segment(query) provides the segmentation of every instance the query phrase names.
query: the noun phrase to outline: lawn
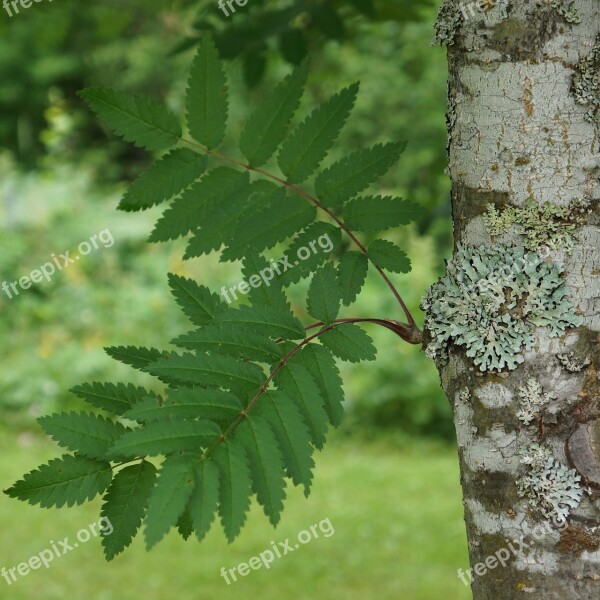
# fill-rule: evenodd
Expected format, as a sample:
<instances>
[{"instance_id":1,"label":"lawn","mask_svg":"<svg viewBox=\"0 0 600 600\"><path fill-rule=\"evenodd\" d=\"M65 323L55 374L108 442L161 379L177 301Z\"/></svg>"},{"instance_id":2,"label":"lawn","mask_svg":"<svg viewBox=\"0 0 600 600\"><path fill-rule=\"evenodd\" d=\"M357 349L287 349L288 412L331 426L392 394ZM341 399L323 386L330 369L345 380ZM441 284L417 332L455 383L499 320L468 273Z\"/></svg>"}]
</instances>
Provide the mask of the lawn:
<instances>
[{"instance_id":1,"label":"lawn","mask_svg":"<svg viewBox=\"0 0 600 600\"><path fill-rule=\"evenodd\" d=\"M50 564L23 577L10 586L0 578L0 598L12 600L83 598L94 600L158 600L169 598L188 600L247 598L309 600L331 599L428 600L435 598L462 600L471 596L456 575L457 569L468 565L457 462L453 449L421 442L397 444L382 441L353 443L335 438L319 457L313 491L308 502L297 487L289 491L286 510L280 526L273 531L258 508L254 505L246 529L231 546L216 525L202 544L192 540L186 543L174 532L150 553L146 553L141 535L127 551L109 564L104 561L98 539L92 539ZM73 541L77 532L98 519L99 501L75 509L43 510L1 496L0 501L0 567L13 567L67 536ZM58 453L51 443L36 436L3 431L0 437L0 484L4 489L22 474ZM335 532L327 538L317 530L320 536L274 562L270 569L255 570L228 586L220 574L221 567L229 569L270 548L272 541L281 542L289 537L293 548L299 532L328 518Z\"/></svg>"}]
</instances>

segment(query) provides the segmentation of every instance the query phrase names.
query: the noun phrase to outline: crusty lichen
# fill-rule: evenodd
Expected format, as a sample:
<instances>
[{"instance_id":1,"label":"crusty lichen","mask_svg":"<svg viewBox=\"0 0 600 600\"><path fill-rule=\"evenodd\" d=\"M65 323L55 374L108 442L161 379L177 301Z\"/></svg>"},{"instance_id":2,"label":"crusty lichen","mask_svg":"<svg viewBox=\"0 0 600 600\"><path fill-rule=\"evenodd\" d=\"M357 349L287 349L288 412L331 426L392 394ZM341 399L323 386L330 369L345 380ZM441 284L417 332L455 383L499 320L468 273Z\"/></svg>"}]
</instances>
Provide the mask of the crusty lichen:
<instances>
[{"instance_id":1,"label":"crusty lichen","mask_svg":"<svg viewBox=\"0 0 600 600\"><path fill-rule=\"evenodd\" d=\"M582 23L581 17L578 11L575 6L573 1L563 0L552 0L552 6L565 21L570 24L578 24Z\"/></svg>"},{"instance_id":2,"label":"crusty lichen","mask_svg":"<svg viewBox=\"0 0 600 600\"><path fill-rule=\"evenodd\" d=\"M439 9L437 18L434 27L435 32L432 44L438 44L442 46L450 46L454 44L459 29L464 19L464 17L460 9L458 0L445 0Z\"/></svg>"},{"instance_id":3,"label":"crusty lichen","mask_svg":"<svg viewBox=\"0 0 600 600\"><path fill-rule=\"evenodd\" d=\"M518 493L522 497L527 497L531 506L541 513L545 518L558 518L566 520L572 509L579 507L583 494L583 489L580 483L581 477L575 469L570 469L556 458L548 447L533 442L525 449L521 451L521 463L528 465L529 469L527 474L517 480Z\"/></svg>"},{"instance_id":4,"label":"crusty lichen","mask_svg":"<svg viewBox=\"0 0 600 600\"><path fill-rule=\"evenodd\" d=\"M586 120L595 123L600 123L600 37L599 37L590 54L580 59L575 68L575 73L573 81L573 90L577 103L584 106L589 106L590 108L586 115Z\"/></svg>"},{"instance_id":5,"label":"crusty lichen","mask_svg":"<svg viewBox=\"0 0 600 600\"><path fill-rule=\"evenodd\" d=\"M556 400L556 396L551 392L546 392L538 380L534 378L530 378L525 385L520 386L518 392L521 407L517 414L518 419L527 425L531 424L540 414L542 408L548 404L553 400Z\"/></svg>"},{"instance_id":6,"label":"crusty lichen","mask_svg":"<svg viewBox=\"0 0 600 600\"><path fill-rule=\"evenodd\" d=\"M590 359L587 357L582 360L576 357L573 351L568 351L570 352L560 353L556 355L559 361L564 368L568 371L574 373L580 372L586 367L590 365Z\"/></svg>"},{"instance_id":7,"label":"crusty lichen","mask_svg":"<svg viewBox=\"0 0 600 600\"><path fill-rule=\"evenodd\" d=\"M426 350L429 357L445 361L451 344L462 346L482 371L513 370L524 360L522 352L533 347L535 327L548 326L550 336L560 336L567 328L581 325L583 321L567 297L567 292L559 269L555 264L543 262L539 255L518 246L466 247L459 244L455 256L448 262L446 275L429 289L421 304L427 315L425 324L431 338Z\"/></svg>"},{"instance_id":8,"label":"crusty lichen","mask_svg":"<svg viewBox=\"0 0 600 600\"><path fill-rule=\"evenodd\" d=\"M583 224L591 212L590 202L578 199L573 201L567 206L561 206L547 202L540 206L533 200L529 199L523 207L508 206L499 210L493 205L488 206L487 212L484 218L489 233L494 236L506 233L514 226L515 233L523 237L522 243L527 249L535 251L542 247L547 247L553 250L562 248L571 253L576 240L574 233L577 227Z\"/></svg>"}]
</instances>

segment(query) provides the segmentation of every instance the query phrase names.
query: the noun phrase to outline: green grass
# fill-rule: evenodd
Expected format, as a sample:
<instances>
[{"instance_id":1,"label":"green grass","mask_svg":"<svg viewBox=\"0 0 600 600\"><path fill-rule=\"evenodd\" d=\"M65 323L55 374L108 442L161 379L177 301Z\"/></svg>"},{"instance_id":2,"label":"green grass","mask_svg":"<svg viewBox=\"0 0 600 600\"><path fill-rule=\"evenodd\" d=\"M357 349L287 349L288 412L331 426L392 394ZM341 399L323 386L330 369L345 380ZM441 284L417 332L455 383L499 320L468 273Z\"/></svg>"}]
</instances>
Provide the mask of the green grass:
<instances>
[{"instance_id":1,"label":"green grass","mask_svg":"<svg viewBox=\"0 0 600 600\"><path fill-rule=\"evenodd\" d=\"M400 446L385 442L371 443L334 440L319 457L313 494L306 501L299 489L289 490L286 510L281 525L274 531L255 505L246 528L232 546L227 544L219 527L214 526L202 545L193 540L186 543L174 532L150 553L146 553L141 535L126 552L107 565L96 538L51 563L50 568L30 572L10 587L0 578L0 597L9 600L84 598L95 600L161 600L172 598L182 600L250 598L308 600L332 599L425 600L436 598L463 600L471 596L456 575L457 569L468 565L457 462L454 450L418 442ZM99 501L75 509L45 510L0 497L0 567L13 567L48 547L50 542L75 537L76 532L98 519ZM52 444L35 436L5 432L0 436L0 484L4 489L29 470L58 453ZM273 563L270 570L258 569L228 587L220 575L220 567L231 568L269 548L271 541L296 540L299 532L328 517L336 531L330 538L321 536Z\"/></svg>"}]
</instances>

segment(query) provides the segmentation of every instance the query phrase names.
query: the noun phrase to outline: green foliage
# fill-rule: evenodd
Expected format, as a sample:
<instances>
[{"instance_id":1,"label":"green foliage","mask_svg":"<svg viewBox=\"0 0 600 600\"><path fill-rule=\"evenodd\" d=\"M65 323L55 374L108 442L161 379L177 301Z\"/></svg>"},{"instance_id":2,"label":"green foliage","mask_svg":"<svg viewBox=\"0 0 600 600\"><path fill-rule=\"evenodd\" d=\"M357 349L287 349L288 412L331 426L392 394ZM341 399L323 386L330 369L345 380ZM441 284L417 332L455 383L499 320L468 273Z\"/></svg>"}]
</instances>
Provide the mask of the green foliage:
<instances>
[{"instance_id":1,"label":"green foliage","mask_svg":"<svg viewBox=\"0 0 600 600\"><path fill-rule=\"evenodd\" d=\"M353 230L362 231L380 231L397 227L401 225L406 225L422 217L424 213L423 208L413 202L399 198L375 196L367 196L350 201L347 205L344 212L344 223Z\"/></svg>"},{"instance_id":2,"label":"green foliage","mask_svg":"<svg viewBox=\"0 0 600 600\"><path fill-rule=\"evenodd\" d=\"M100 89L88 88L79 94L96 113L100 115L105 124L125 140L148 150L159 150L173 146L179 141L182 133L177 117L164 106L142 97L132 96L123 92L107 89Z\"/></svg>"},{"instance_id":3,"label":"green foliage","mask_svg":"<svg viewBox=\"0 0 600 600\"><path fill-rule=\"evenodd\" d=\"M38 504L43 508L71 506L91 500L97 495L102 493L109 487L112 477L112 469L109 462L96 460L77 455L66 455L61 458L55 459L31 472L5 492L9 497L28 502L33 505Z\"/></svg>"},{"instance_id":4,"label":"green foliage","mask_svg":"<svg viewBox=\"0 0 600 600\"><path fill-rule=\"evenodd\" d=\"M138 463L124 468L116 474L106 495L101 511L101 515L109 520L113 528L112 535L102 537L102 542L106 559L111 560L129 546L139 529L146 514L147 505L156 480L156 468L147 461L143 460Z\"/></svg>"},{"instance_id":5,"label":"green foliage","mask_svg":"<svg viewBox=\"0 0 600 600\"><path fill-rule=\"evenodd\" d=\"M394 272L403 273L408 273L411 269L411 264L409 259L405 252L387 240L375 240L369 245L368 250L369 259L377 266Z\"/></svg>"},{"instance_id":6,"label":"green foliage","mask_svg":"<svg viewBox=\"0 0 600 600\"><path fill-rule=\"evenodd\" d=\"M223 139L227 123L228 111L228 102L226 77L223 67L220 62L212 37L204 36L191 67L186 99L188 126L192 137L209 149L217 147Z\"/></svg>"},{"instance_id":7,"label":"green foliage","mask_svg":"<svg viewBox=\"0 0 600 600\"><path fill-rule=\"evenodd\" d=\"M242 259L251 305L230 306L207 287L181 275L168 274L172 296L195 329L172 340L184 353L133 346L107 348L108 355L165 384L160 396L140 387L103 383L83 384L72 391L89 403L128 421L133 429L98 416L83 414L55 415L41 419L44 430L78 456L62 459L76 461L75 479L85 478L78 495L53 472L37 477L59 486L48 491L27 481L16 483L11 494L47 505L78 502L109 487L111 470L134 462L118 473L106 497L103 511L131 521L115 541L104 548L108 559L125 549L145 519L146 546L152 548L175 526L186 540L194 533L203 540L217 511L228 540L233 541L244 524L253 495L273 526L280 522L287 477L308 494L312 480L314 450L323 448L329 426L338 427L343 417L342 380L334 357L353 362L376 358L372 339L350 319L337 319L342 305L350 305L360 292L367 273L367 256L382 269L407 271L407 256L389 242L374 241L368 251L332 210L364 190L393 166L403 148L403 144L381 144L349 156L316 176L317 198L296 185L314 175L332 148L356 101L358 83L346 88L315 109L286 135L305 88L307 66L298 67L248 120L240 145L248 160L263 163L276 155L282 173L275 175L210 150L223 142L227 122L229 101L225 71L210 37L206 35L192 64L186 99L188 128L195 142L182 138L179 122L164 106L121 92L93 88L82 94L101 119L121 137L149 150L177 146L141 176L119 206L130 213L173 199L151 233L151 241L167 241L190 235L184 259L217 252L222 263ZM325 325L305 325L294 313L285 287L312 274L307 300L308 312ZM392 205L398 223L406 224L418 213L412 204ZM164 458L158 479L144 460L147 456ZM342 251L340 228L362 253ZM282 271L270 254L282 251L289 265ZM380 219L364 229L377 231L389 228L389 219ZM224 159L228 167L211 165Z\"/></svg>"},{"instance_id":8,"label":"green foliage","mask_svg":"<svg viewBox=\"0 0 600 600\"><path fill-rule=\"evenodd\" d=\"M354 105L359 88L358 84L354 84L332 97L328 101L317 108L299 125L284 142L278 156L278 163L282 171L291 183L301 183L313 173L324 159L336 140Z\"/></svg>"},{"instance_id":9,"label":"green foliage","mask_svg":"<svg viewBox=\"0 0 600 600\"><path fill-rule=\"evenodd\" d=\"M396 162L406 147L406 143L390 143L385 145L379 144L370 149L360 150L339 161L320 174L315 182L315 188L320 199L327 206L337 206L353 198L387 173Z\"/></svg>"},{"instance_id":10,"label":"green foliage","mask_svg":"<svg viewBox=\"0 0 600 600\"><path fill-rule=\"evenodd\" d=\"M367 361L374 360L376 356L376 351L371 339L361 328L353 324L348 324L341 327L337 327L323 334L320 339L322 344L331 351L334 355L342 360L353 362Z\"/></svg>"},{"instance_id":11,"label":"green foliage","mask_svg":"<svg viewBox=\"0 0 600 600\"><path fill-rule=\"evenodd\" d=\"M161 540L178 521L185 509L189 499L193 492L195 480L193 456L176 454L167 457L162 466L156 484L152 490L148 504L145 534L146 545L149 550Z\"/></svg>"},{"instance_id":12,"label":"green foliage","mask_svg":"<svg viewBox=\"0 0 600 600\"><path fill-rule=\"evenodd\" d=\"M330 324L337 318L340 307L340 294L337 283L335 268L331 263L327 263L324 267L319 268L315 273L312 279L308 292L307 303L308 311L312 316L326 324Z\"/></svg>"},{"instance_id":13,"label":"green foliage","mask_svg":"<svg viewBox=\"0 0 600 600\"><path fill-rule=\"evenodd\" d=\"M41 417L38 421L43 430L62 447L86 457L102 459L113 445L127 430L123 425L93 414L62 413Z\"/></svg>"},{"instance_id":14,"label":"green foliage","mask_svg":"<svg viewBox=\"0 0 600 600\"><path fill-rule=\"evenodd\" d=\"M206 169L207 161L206 157L185 148L179 148L167 154L148 169L130 186L119 205L120 210L131 211L144 210L168 200L179 194L200 177Z\"/></svg>"}]
</instances>

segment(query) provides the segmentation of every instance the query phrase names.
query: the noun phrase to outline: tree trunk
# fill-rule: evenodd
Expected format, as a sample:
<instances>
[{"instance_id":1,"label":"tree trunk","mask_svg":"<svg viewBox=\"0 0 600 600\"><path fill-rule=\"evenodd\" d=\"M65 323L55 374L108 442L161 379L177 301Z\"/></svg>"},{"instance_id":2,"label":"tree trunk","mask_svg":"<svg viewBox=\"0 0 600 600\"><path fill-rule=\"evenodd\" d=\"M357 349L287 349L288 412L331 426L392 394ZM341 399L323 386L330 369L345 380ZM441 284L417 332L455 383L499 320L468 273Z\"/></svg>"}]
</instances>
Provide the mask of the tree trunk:
<instances>
[{"instance_id":1,"label":"tree trunk","mask_svg":"<svg viewBox=\"0 0 600 600\"><path fill-rule=\"evenodd\" d=\"M458 575L471 585L475 600L524 598L567 600L600 598L600 230L600 137L600 0L528 0L472 3L446 0L436 25L437 40L448 45L449 75L449 155L456 248L445 279L434 286L422 304L427 313L428 353L437 360L444 389L453 407L458 444L471 567Z\"/></svg>"}]
</instances>

